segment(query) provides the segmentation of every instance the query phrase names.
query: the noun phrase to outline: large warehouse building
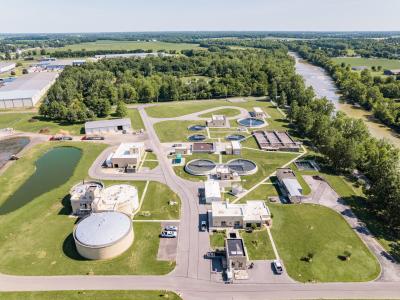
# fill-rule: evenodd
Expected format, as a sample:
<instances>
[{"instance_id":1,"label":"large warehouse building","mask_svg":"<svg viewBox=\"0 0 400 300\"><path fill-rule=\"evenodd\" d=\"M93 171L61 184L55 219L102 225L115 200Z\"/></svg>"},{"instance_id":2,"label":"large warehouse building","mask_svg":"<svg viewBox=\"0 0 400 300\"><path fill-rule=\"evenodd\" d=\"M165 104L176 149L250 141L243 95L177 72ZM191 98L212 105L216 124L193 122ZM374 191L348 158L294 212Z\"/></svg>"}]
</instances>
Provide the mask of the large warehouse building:
<instances>
[{"instance_id":1,"label":"large warehouse building","mask_svg":"<svg viewBox=\"0 0 400 300\"><path fill-rule=\"evenodd\" d=\"M12 70L16 67L16 63L12 62L0 62L0 73L4 73Z\"/></svg>"},{"instance_id":2,"label":"large warehouse building","mask_svg":"<svg viewBox=\"0 0 400 300\"><path fill-rule=\"evenodd\" d=\"M99 213L94 213L83 219L77 224L74 230L73 235L78 253L83 257L93 260L104 259L109 259L118 256L127 250L132 244L134 237L132 222L131 217L119 212L103 212Z\"/></svg>"},{"instance_id":3,"label":"large warehouse building","mask_svg":"<svg viewBox=\"0 0 400 300\"><path fill-rule=\"evenodd\" d=\"M120 132L121 133L127 133L132 131L131 119L127 118L126 118L121 119L102 120L96 121L90 121L85 123L85 133L88 134L99 134L116 133Z\"/></svg>"},{"instance_id":4,"label":"large warehouse building","mask_svg":"<svg viewBox=\"0 0 400 300\"><path fill-rule=\"evenodd\" d=\"M44 72L46 73L34 73L21 76L12 81L0 88L0 109L4 109L26 107L34 107L45 94L48 90L54 83L57 77L58 77L58 73Z\"/></svg>"}]
</instances>

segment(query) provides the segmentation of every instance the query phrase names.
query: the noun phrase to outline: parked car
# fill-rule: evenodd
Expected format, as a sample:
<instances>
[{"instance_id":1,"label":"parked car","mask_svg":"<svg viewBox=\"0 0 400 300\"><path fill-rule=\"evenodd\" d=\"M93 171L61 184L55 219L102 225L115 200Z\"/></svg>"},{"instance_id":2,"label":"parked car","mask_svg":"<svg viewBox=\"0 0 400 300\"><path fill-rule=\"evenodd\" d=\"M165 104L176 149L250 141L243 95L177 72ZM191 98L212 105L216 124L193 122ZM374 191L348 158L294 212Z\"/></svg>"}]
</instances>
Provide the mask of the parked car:
<instances>
[{"instance_id":1,"label":"parked car","mask_svg":"<svg viewBox=\"0 0 400 300\"><path fill-rule=\"evenodd\" d=\"M144 151L151 153L153 152L153 149L149 148L148 148Z\"/></svg>"},{"instance_id":2,"label":"parked car","mask_svg":"<svg viewBox=\"0 0 400 300\"><path fill-rule=\"evenodd\" d=\"M206 231L207 229L207 222L205 221L201 221L200 227L201 229L201 231Z\"/></svg>"},{"instance_id":3,"label":"parked car","mask_svg":"<svg viewBox=\"0 0 400 300\"><path fill-rule=\"evenodd\" d=\"M167 226L163 229L166 231L177 231L178 229L178 227L176 226L168 225L170 226Z\"/></svg>"},{"instance_id":4,"label":"parked car","mask_svg":"<svg viewBox=\"0 0 400 300\"><path fill-rule=\"evenodd\" d=\"M277 259L273 261L273 265L276 273L278 274L282 274L283 272L283 267L280 261L281 260L277 260Z\"/></svg>"},{"instance_id":5,"label":"parked car","mask_svg":"<svg viewBox=\"0 0 400 300\"><path fill-rule=\"evenodd\" d=\"M85 136L84 135L83 140L103 140L106 139L102 136Z\"/></svg>"},{"instance_id":6,"label":"parked car","mask_svg":"<svg viewBox=\"0 0 400 300\"><path fill-rule=\"evenodd\" d=\"M58 135L54 136L53 136L49 139L52 141L59 141L72 140L72 137L68 136Z\"/></svg>"},{"instance_id":7,"label":"parked car","mask_svg":"<svg viewBox=\"0 0 400 300\"><path fill-rule=\"evenodd\" d=\"M165 238L176 238L177 236L177 232L175 231L163 231L160 235L160 237Z\"/></svg>"}]
</instances>

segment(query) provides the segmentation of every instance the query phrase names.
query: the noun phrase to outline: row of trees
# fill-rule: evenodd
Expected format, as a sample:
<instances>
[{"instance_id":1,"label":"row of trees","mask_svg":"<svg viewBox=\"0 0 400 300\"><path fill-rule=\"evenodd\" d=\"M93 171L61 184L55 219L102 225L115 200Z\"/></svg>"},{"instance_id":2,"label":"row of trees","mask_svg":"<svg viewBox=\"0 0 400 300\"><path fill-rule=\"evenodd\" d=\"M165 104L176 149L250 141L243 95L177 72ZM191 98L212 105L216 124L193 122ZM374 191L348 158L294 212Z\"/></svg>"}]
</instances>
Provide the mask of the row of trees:
<instances>
[{"instance_id":1,"label":"row of trees","mask_svg":"<svg viewBox=\"0 0 400 300\"><path fill-rule=\"evenodd\" d=\"M400 98L400 80L396 80L396 78L392 76L385 79L380 76L373 77L368 69L362 71L361 73L353 72L350 67L344 64L339 65L334 63L322 49L315 50L301 43L291 43L291 48L297 52L304 58L315 64L320 66L328 71L342 92L343 98L350 102L359 104L368 110L372 110L374 114L381 122L398 130L400 129L400 105L397 100Z\"/></svg>"},{"instance_id":2,"label":"row of trees","mask_svg":"<svg viewBox=\"0 0 400 300\"><path fill-rule=\"evenodd\" d=\"M287 56L284 49L271 51L259 50L217 50L212 51L184 51L185 55L162 57L150 57L142 59L116 59L104 60L79 67L67 67L49 91L46 99L40 107L40 113L51 119L78 122L87 120L96 117L103 117L110 113L111 106L120 101L127 103L169 101L218 98L237 96L262 96L268 94L268 90L279 84L283 86L291 86L293 82L302 78L293 79L286 75L292 69L292 62Z\"/></svg>"}]
</instances>

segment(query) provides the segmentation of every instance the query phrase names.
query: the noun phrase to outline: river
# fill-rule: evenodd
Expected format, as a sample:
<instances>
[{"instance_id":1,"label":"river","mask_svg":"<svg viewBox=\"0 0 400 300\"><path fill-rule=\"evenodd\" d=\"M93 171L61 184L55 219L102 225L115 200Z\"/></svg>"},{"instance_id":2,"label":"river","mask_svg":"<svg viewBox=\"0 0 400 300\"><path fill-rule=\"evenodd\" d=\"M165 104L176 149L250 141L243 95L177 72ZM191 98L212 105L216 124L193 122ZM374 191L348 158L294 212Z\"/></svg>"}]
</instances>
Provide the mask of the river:
<instances>
[{"instance_id":1,"label":"river","mask_svg":"<svg viewBox=\"0 0 400 300\"><path fill-rule=\"evenodd\" d=\"M377 121L373 116L371 112L362 109L349 104L340 103L339 100L340 97L339 92L334 82L323 68L313 65L301 59L296 53L290 52L289 54L296 59L296 70L304 79L307 86L312 86L318 98L319 97L325 97L335 105L336 110L342 111L351 117L363 120L368 128L372 136L379 139L384 138L393 143L396 147L400 148L400 135L395 132L391 129Z\"/></svg>"}]
</instances>

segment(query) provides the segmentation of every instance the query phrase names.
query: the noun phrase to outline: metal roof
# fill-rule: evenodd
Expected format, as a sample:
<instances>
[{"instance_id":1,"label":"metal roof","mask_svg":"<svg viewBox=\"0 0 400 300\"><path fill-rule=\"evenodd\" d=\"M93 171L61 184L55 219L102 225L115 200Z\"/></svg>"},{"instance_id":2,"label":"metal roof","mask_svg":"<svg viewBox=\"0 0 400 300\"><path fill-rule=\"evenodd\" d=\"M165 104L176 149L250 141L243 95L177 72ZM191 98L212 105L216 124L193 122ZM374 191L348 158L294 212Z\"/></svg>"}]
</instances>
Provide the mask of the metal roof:
<instances>
[{"instance_id":1,"label":"metal roof","mask_svg":"<svg viewBox=\"0 0 400 300\"><path fill-rule=\"evenodd\" d=\"M2 91L2 89L0 89L0 100L22 99L32 99L38 92L38 90L26 90L6 91Z\"/></svg>"},{"instance_id":2,"label":"metal roof","mask_svg":"<svg viewBox=\"0 0 400 300\"><path fill-rule=\"evenodd\" d=\"M131 127L131 120L128 118L125 118L121 119L102 120L96 121L90 121L85 123L85 129L92 129L99 128L112 127L123 126L127 126Z\"/></svg>"},{"instance_id":3,"label":"metal roof","mask_svg":"<svg viewBox=\"0 0 400 300\"><path fill-rule=\"evenodd\" d=\"M205 193L205 197L208 198L221 198L221 195L220 186L218 182L214 180L208 180L204 182Z\"/></svg>"},{"instance_id":4,"label":"metal roof","mask_svg":"<svg viewBox=\"0 0 400 300\"><path fill-rule=\"evenodd\" d=\"M103 212L101 213L94 213L79 222L75 229L74 234L75 239L82 244L92 247L104 247L115 243L127 235L132 229L132 220L126 215L119 212Z\"/></svg>"},{"instance_id":5,"label":"metal roof","mask_svg":"<svg viewBox=\"0 0 400 300\"><path fill-rule=\"evenodd\" d=\"M296 178L283 178L282 181L286 188L290 196L302 196L302 188Z\"/></svg>"}]
</instances>

